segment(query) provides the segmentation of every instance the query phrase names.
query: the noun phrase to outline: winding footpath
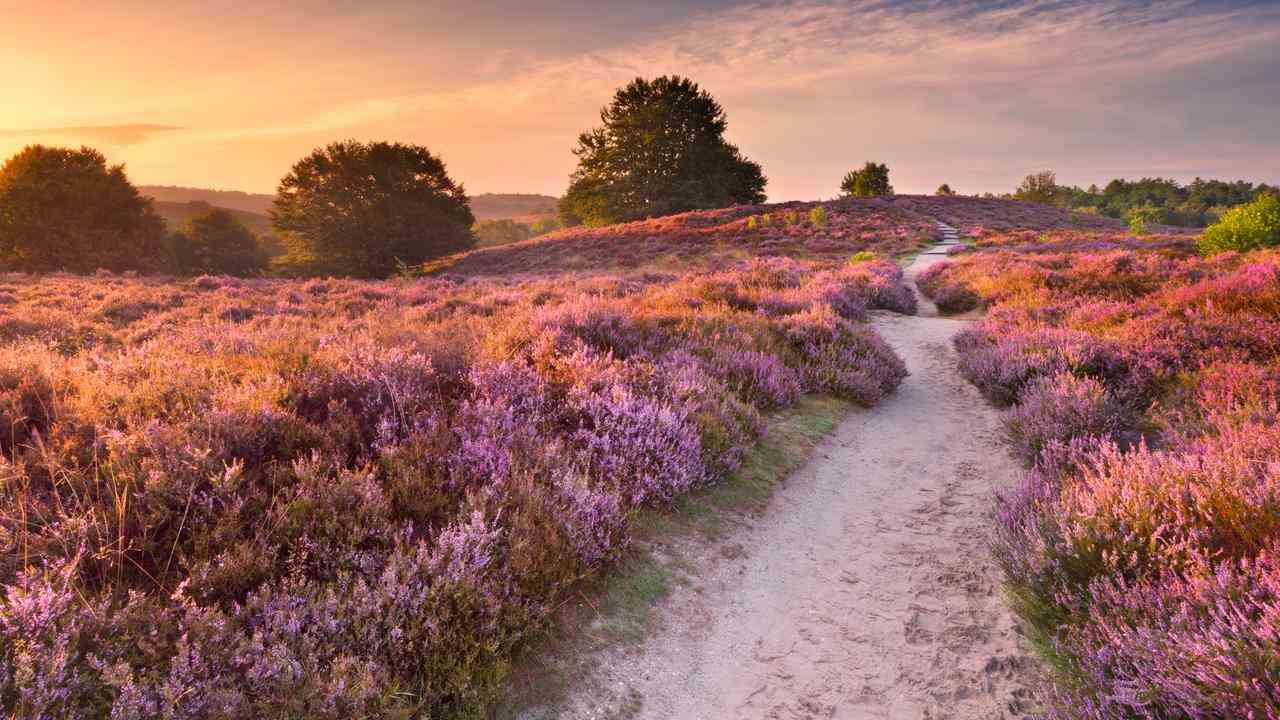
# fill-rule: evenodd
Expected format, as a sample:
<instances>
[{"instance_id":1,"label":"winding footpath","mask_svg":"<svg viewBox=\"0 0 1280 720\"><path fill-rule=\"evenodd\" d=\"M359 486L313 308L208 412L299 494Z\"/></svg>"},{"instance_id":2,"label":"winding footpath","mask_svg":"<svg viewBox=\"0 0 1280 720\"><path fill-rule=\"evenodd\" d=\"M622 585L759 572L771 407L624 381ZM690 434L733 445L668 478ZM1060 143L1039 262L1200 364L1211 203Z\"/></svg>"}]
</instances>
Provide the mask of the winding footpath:
<instances>
[{"instance_id":1,"label":"winding footpath","mask_svg":"<svg viewBox=\"0 0 1280 720\"><path fill-rule=\"evenodd\" d=\"M1015 482L1020 471L1000 442L999 416L958 373L950 339L965 321L941 318L923 297L919 317L878 313L873 324L905 361L912 375L877 408L855 413L820 445L812 461L778 490L767 513L731 539L736 552L709 557L694 575L697 585L677 589L662 605L662 627L639 648L612 653L597 666L595 679L560 717L704 720L832 718L1021 718L1033 709L1027 681L1032 663L1001 597L998 573L987 550L992 489ZM958 242L954 229L942 225L944 241L918 257L906 272L911 281Z\"/></svg>"}]
</instances>

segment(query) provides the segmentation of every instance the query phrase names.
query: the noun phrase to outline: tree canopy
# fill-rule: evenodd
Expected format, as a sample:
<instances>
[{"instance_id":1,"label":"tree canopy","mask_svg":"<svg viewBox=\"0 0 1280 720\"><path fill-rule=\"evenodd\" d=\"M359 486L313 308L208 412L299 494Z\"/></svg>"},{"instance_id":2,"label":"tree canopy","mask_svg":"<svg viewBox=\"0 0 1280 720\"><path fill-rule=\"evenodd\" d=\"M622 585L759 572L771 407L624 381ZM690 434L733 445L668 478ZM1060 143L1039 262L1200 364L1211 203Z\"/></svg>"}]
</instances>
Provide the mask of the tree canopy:
<instances>
[{"instance_id":1,"label":"tree canopy","mask_svg":"<svg viewBox=\"0 0 1280 720\"><path fill-rule=\"evenodd\" d=\"M10 269L33 271L63 270L85 274L100 269L154 272L171 269L172 259L163 222L148 199L141 196L127 178L122 165L108 166L103 154L86 146L78 150L32 145L0 165L0 265Z\"/></svg>"},{"instance_id":2,"label":"tree canopy","mask_svg":"<svg viewBox=\"0 0 1280 720\"><path fill-rule=\"evenodd\" d=\"M187 273L223 274L241 276L253 275L261 272L266 268L267 254L255 235L231 213L221 209L212 209L190 219L182 232L176 235L174 244L180 270Z\"/></svg>"},{"instance_id":3,"label":"tree canopy","mask_svg":"<svg viewBox=\"0 0 1280 720\"><path fill-rule=\"evenodd\" d=\"M935 194L939 196L952 196L956 195L952 188L946 183L944 183L938 187Z\"/></svg>"},{"instance_id":4,"label":"tree canopy","mask_svg":"<svg viewBox=\"0 0 1280 720\"><path fill-rule=\"evenodd\" d=\"M353 140L328 144L299 161L281 181L271 213L274 227L282 234L289 253L277 261L282 271L290 273L347 275L365 277L390 276L402 264L413 265L474 246L475 238L471 230L474 219L463 187L448 176L444 163L424 147L388 142L361 143Z\"/></svg>"},{"instance_id":5,"label":"tree canopy","mask_svg":"<svg viewBox=\"0 0 1280 720\"><path fill-rule=\"evenodd\" d=\"M872 162L867 162L861 170L850 171L843 179L840 188L844 195L854 197L870 197L886 195L890 195L894 192L889 179L889 170L886 164L879 164Z\"/></svg>"},{"instance_id":6,"label":"tree canopy","mask_svg":"<svg viewBox=\"0 0 1280 720\"><path fill-rule=\"evenodd\" d=\"M1043 171L1026 176L1021 184L1014 194L1014 198L1018 200L1047 204L1055 204L1060 200L1061 190L1056 181L1056 174L1052 171Z\"/></svg>"},{"instance_id":7,"label":"tree canopy","mask_svg":"<svg viewBox=\"0 0 1280 720\"><path fill-rule=\"evenodd\" d=\"M724 140L727 118L718 101L692 81L675 75L649 80L638 78L615 93L612 103L601 111L602 125L580 135L575 153L579 161L558 211L563 224L601 225L695 210L764 202L766 179L759 165L743 157L738 148Z\"/></svg>"},{"instance_id":8,"label":"tree canopy","mask_svg":"<svg viewBox=\"0 0 1280 720\"><path fill-rule=\"evenodd\" d=\"M1214 222L1230 208L1248 203L1275 189L1263 183L1256 184L1242 180L1230 181L1197 178L1184 186L1172 178L1147 177L1137 180L1113 179L1102 188L1092 184L1087 188L1058 184L1053 171L1045 171L1027 176L1011 197L1132 221L1135 217L1147 224L1155 223L1196 227L1201 227Z\"/></svg>"}]
</instances>

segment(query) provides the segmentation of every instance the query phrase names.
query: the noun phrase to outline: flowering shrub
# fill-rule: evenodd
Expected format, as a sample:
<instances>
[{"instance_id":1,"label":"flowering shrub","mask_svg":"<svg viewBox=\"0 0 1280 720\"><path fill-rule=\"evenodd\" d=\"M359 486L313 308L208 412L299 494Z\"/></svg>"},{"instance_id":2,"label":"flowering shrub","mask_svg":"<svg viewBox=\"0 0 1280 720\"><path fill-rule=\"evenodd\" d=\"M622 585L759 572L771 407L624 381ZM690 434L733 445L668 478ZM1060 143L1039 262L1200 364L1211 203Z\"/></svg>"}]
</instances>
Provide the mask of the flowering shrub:
<instances>
[{"instance_id":1,"label":"flowering shrub","mask_svg":"<svg viewBox=\"0 0 1280 720\"><path fill-rule=\"evenodd\" d=\"M997 403L1013 405L1006 425L1015 450L1034 465L1022 484L999 495L997 556L1005 572L1013 604L1056 674L1047 699L1054 718L1276 717L1280 702L1280 630L1275 553L1280 546L1280 254L1262 252L1197 257L1192 236L1102 242L1085 234L1061 233L1029 242L1012 234L990 236L974 250L937 266L921 277L921 290L937 298L958 287L991 309L986 318L955 337L963 373Z\"/></svg>"},{"instance_id":2,"label":"flowering shrub","mask_svg":"<svg viewBox=\"0 0 1280 720\"><path fill-rule=\"evenodd\" d=\"M1206 228L1199 244L1201 251L1207 255L1227 251L1243 252L1280 245L1280 197L1266 192L1250 203L1227 210L1218 222Z\"/></svg>"},{"instance_id":3,"label":"flowering shrub","mask_svg":"<svg viewBox=\"0 0 1280 720\"><path fill-rule=\"evenodd\" d=\"M0 687L3 714L31 718L444 717L481 714L511 652L582 577L618 555L637 507L658 506L733 472L762 430L760 411L786 407L808 392L827 392L870 405L892 391L906 373L896 355L860 320L872 309L911 311L915 301L892 262L839 264L766 257L692 275L647 274L364 282L349 280L271 281L203 277L181 282L114 277L0 276L0 375Z\"/></svg>"},{"instance_id":4,"label":"flowering shrub","mask_svg":"<svg viewBox=\"0 0 1280 720\"><path fill-rule=\"evenodd\" d=\"M1034 461L1047 446L1054 443L1065 443L1075 438L1090 437L1111 439L1123 426L1123 413L1102 383L1089 376L1079 377L1067 371L1056 375L1040 377L1030 383L1022 392L1017 405L1006 418L1005 423L1011 443L1018 454L1028 461Z\"/></svg>"}]
</instances>

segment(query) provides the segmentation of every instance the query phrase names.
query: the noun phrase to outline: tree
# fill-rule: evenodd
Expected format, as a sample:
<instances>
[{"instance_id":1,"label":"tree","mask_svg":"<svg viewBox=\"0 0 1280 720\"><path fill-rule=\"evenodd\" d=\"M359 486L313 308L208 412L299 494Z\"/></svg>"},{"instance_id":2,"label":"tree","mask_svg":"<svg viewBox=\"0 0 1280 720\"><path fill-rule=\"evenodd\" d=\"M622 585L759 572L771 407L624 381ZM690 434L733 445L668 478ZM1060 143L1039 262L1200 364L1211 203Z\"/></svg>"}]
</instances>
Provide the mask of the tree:
<instances>
[{"instance_id":1,"label":"tree","mask_svg":"<svg viewBox=\"0 0 1280 720\"><path fill-rule=\"evenodd\" d=\"M127 178L122 165L108 166L103 154L86 146L78 150L32 145L0 165L0 264L11 269L30 271L66 270L85 274L100 269L154 272L172 268L164 225L149 199L142 197Z\"/></svg>"},{"instance_id":2,"label":"tree","mask_svg":"<svg viewBox=\"0 0 1280 720\"><path fill-rule=\"evenodd\" d=\"M280 183L271 213L274 227L281 233L289 253L277 262L287 274L316 273L384 278L396 271L398 264L414 265L474 246L475 240L471 230L474 219L463 187L448 176L444 163L424 147L384 142L361 143L350 139L318 149L295 164Z\"/></svg>"},{"instance_id":3,"label":"tree","mask_svg":"<svg viewBox=\"0 0 1280 720\"><path fill-rule=\"evenodd\" d=\"M954 196L956 193L950 188L949 184L944 183L937 188L935 194L939 196Z\"/></svg>"},{"instance_id":4,"label":"tree","mask_svg":"<svg viewBox=\"0 0 1280 720\"><path fill-rule=\"evenodd\" d=\"M532 234L528 226L509 219L497 219L478 223L474 228L479 247L487 247L508 244L525 240L531 238Z\"/></svg>"},{"instance_id":5,"label":"tree","mask_svg":"<svg viewBox=\"0 0 1280 720\"><path fill-rule=\"evenodd\" d=\"M189 220L184 231L176 235L175 246L179 268L184 272L194 274L198 273L243 276L258 274L266 268L267 254L254 234L232 214L222 209L212 209Z\"/></svg>"},{"instance_id":6,"label":"tree","mask_svg":"<svg viewBox=\"0 0 1280 720\"><path fill-rule=\"evenodd\" d=\"M861 171L850 171L843 179L840 188L844 195L854 197L870 197L886 195L892 195L894 192L889 180L889 170L887 165L867 162Z\"/></svg>"},{"instance_id":7,"label":"tree","mask_svg":"<svg viewBox=\"0 0 1280 720\"><path fill-rule=\"evenodd\" d=\"M538 236L552 232L561 229L562 225L558 219L554 217L545 217L535 220L530 227L530 232L532 236Z\"/></svg>"},{"instance_id":8,"label":"tree","mask_svg":"<svg viewBox=\"0 0 1280 720\"><path fill-rule=\"evenodd\" d=\"M1060 194L1060 189L1056 181L1056 174L1052 171L1044 171L1026 176L1022 183L1014 194L1014 198L1018 200L1047 204L1056 204Z\"/></svg>"},{"instance_id":9,"label":"tree","mask_svg":"<svg viewBox=\"0 0 1280 720\"><path fill-rule=\"evenodd\" d=\"M601 225L694 210L763 203L766 180L759 165L744 158L738 149L723 138L728 123L723 108L695 83L678 75L648 80L638 78L616 92L611 104L600 112L602 125L580 135L575 153L579 162L558 209L561 222L566 226L578 224Z\"/></svg>"}]
</instances>

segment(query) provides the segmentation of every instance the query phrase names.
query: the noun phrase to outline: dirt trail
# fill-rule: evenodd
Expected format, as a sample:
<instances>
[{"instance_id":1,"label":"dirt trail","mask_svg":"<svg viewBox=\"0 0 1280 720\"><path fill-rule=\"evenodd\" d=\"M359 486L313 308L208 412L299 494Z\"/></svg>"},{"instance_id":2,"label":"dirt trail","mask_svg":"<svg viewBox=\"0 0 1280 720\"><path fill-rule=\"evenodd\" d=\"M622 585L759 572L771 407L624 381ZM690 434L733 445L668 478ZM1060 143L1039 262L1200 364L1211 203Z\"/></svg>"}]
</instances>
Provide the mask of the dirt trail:
<instances>
[{"instance_id":1,"label":"dirt trail","mask_svg":"<svg viewBox=\"0 0 1280 720\"><path fill-rule=\"evenodd\" d=\"M1025 681L1031 664L1004 606L987 546L991 489L1014 482L1020 472L1000 442L998 415L958 374L950 339L963 321L940 318L926 300L918 317L878 314L874 326L897 350L912 373L893 396L874 409L855 414L818 448L813 460L778 491L767 514L732 539L744 552L706 562L697 575L698 586L679 589L664 602L662 627L638 650L618 651L598 664L592 697L577 697L566 716L689 720L827 718L1016 718L1032 709ZM943 257L946 249L921 255L908 269L909 278ZM603 697L629 698L625 711Z\"/></svg>"}]
</instances>

